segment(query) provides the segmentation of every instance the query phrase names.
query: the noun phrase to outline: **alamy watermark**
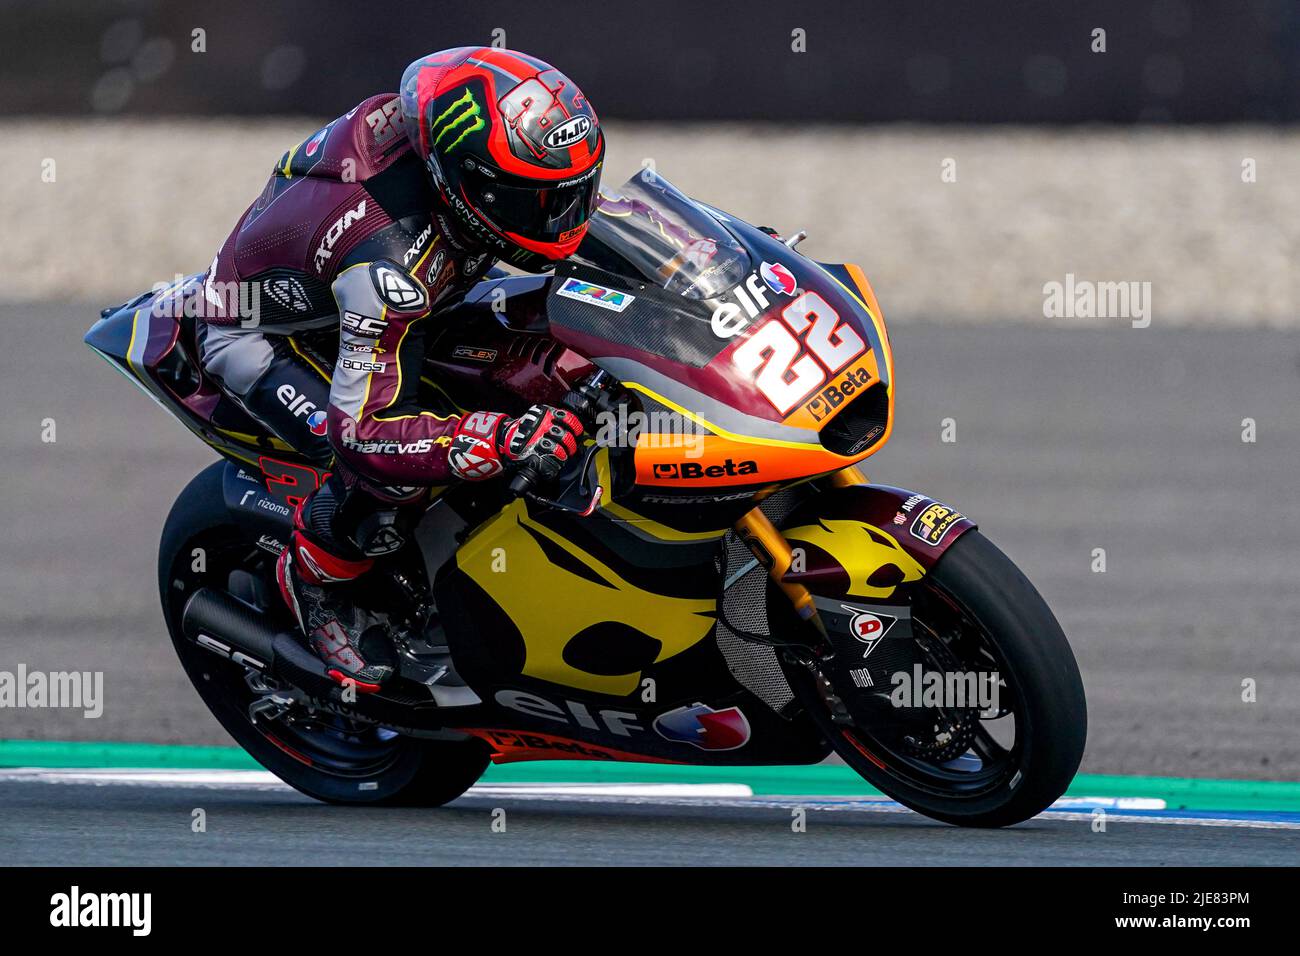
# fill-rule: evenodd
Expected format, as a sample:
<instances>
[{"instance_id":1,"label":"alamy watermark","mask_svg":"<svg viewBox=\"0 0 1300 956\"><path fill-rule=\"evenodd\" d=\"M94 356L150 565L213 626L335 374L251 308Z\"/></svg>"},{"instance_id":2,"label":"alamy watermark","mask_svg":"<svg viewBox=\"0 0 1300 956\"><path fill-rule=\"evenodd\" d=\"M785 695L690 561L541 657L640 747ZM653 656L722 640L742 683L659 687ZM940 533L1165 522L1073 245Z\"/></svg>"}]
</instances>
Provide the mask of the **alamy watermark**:
<instances>
[{"instance_id":1,"label":"alamy watermark","mask_svg":"<svg viewBox=\"0 0 1300 956\"><path fill-rule=\"evenodd\" d=\"M893 706L901 708L974 708L986 715L999 712L999 697L1000 675L995 671L943 671L926 670L917 662L911 670L894 672L890 677L893 688L889 698Z\"/></svg>"},{"instance_id":2,"label":"alamy watermark","mask_svg":"<svg viewBox=\"0 0 1300 956\"><path fill-rule=\"evenodd\" d=\"M1045 318L1129 318L1134 328L1145 328L1150 325L1152 316L1152 284L1148 281L1114 281L1098 282L1076 278L1073 273L1067 273L1063 282L1053 280L1045 283L1042 290L1044 295L1043 314Z\"/></svg>"},{"instance_id":3,"label":"alamy watermark","mask_svg":"<svg viewBox=\"0 0 1300 956\"><path fill-rule=\"evenodd\" d=\"M50 899L51 912L49 918L50 926L58 928L97 928L110 927L129 928L134 936L149 936L151 931L152 894L147 892L83 892L79 886L73 884L67 893L54 893Z\"/></svg>"},{"instance_id":4,"label":"alamy watermark","mask_svg":"<svg viewBox=\"0 0 1300 956\"><path fill-rule=\"evenodd\" d=\"M155 294L149 310L156 317L216 319L238 319L240 325L250 328L260 325L263 281L218 281L209 276L203 281L177 274L171 282L154 283L150 291ZM281 284L267 290L277 302L283 297L287 306L296 311L305 311L307 298L293 285L297 279L276 280Z\"/></svg>"},{"instance_id":5,"label":"alamy watermark","mask_svg":"<svg viewBox=\"0 0 1300 956\"><path fill-rule=\"evenodd\" d=\"M81 709L85 718L96 719L103 714L103 672L57 671L45 672L28 670L25 664L19 664L16 671L0 671L0 709Z\"/></svg>"},{"instance_id":6,"label":"alamy watermark","mask_svg":"<svg viewBox=\"0 0 1300 956\"><path fill-rule=\"evenodd\" d=\"M622 404L616 412L602 412L596 416L595 441L599 446L608 447L681 448L687 458L700 457L704 452L704 437L712 433L687 416L671 411L657 411L645 412L629 409Z\"/></svg>"}]
</instances>

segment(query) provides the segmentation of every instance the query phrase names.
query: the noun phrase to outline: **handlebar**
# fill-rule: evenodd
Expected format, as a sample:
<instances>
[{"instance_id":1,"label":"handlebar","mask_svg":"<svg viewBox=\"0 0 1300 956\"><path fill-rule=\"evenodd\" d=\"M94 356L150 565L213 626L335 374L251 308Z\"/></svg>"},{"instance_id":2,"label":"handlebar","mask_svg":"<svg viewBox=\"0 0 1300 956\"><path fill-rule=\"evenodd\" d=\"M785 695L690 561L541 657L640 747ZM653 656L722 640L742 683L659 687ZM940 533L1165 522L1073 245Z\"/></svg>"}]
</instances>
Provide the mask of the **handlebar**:
<instances>
[{"instance_id":1,"label":"handlebar","mask_svg":"<svg viewBox=\"0 0 1300 956\"><path fill-rule=\"evenodd\" d=\"M577 416L585 431L590 432L595 430L597 414L613 409L613 402L606 389L610 376L603 370L598 370L574 388L562 399L562 405ZM530 459L524 462L510 479L508 490L512 496L519 497L531 493L542 477L534 460Z\"/></svg>"},{"instance_id":2,"label":"handlebar","mask_svg":"<svg viewBox=\"0 0 1300 956\"><path fill-rule=\"evenodd\" d=\"M539 477L535 469L535 463L531 460L526 460L512 477L509 483L509 492L514 497L521 497L530 491Z\"/></svg>"}]
</instances>

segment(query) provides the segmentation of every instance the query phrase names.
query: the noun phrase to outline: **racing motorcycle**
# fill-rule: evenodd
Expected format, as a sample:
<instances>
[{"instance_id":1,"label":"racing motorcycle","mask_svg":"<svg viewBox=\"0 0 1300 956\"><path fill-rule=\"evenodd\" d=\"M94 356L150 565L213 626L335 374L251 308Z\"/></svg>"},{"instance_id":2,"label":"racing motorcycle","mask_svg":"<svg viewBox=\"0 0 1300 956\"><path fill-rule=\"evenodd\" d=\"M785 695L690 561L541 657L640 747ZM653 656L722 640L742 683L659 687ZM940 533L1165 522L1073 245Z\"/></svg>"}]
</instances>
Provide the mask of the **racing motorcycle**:
<instances>
[{"instance_id":1,"label":"racing motorcycle","mask_svg":"<svg viewBox=\"0 0 1300 956\"><path fill-rule=\"evenodd\" d=\"M547 759L722 765L814 764L834 753L886 796L935 819L966 826L1007 826L1034 816L1062 795L1080 764L1086 733L1085 696L1073 654L1054 616L1025 576L961 511L921 493L869 482L857 466L889 440L895 398L892 349L873 290L859 266L816 262L795 251L803 232L786 239L689 197L646 170L601 200L579 252L542 277L490 272L430 337L421 397L436 411L494 408L516 414L538 401L571 408L587 423L589 442L550 483L525 469L509 479L435 488L411 543L378 563L358 601L387 616L401 666L382 692L364 695L332 681L279 600L272 569L289 536L292 508L328 475L265 431L207 378L197 360L194 320L153 291L103 313L85 341L221 455L176 498L160 540L158 580L164 618L182 665L205 704L241 746L283 781L316 798L337 803L441 805L463 794L492 762ZM337 332L295 337L295 345L330 369Z\"/></svg>"}]
</instances>

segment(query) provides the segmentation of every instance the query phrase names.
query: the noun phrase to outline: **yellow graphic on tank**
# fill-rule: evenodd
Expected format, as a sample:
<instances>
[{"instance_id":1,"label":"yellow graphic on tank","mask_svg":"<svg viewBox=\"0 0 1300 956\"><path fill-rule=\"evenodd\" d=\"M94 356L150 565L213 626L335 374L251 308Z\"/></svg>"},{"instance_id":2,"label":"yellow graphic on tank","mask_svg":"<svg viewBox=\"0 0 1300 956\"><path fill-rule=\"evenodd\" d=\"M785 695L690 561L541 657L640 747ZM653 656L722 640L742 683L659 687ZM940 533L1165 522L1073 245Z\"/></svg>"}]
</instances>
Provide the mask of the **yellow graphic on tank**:
<instances>
[{"instance_id":1,"label":"yellow graphic on tank","mask_svg":"<svg viewBox=\"0 0 1300 956\"><path fill-rule=\"evenodd\" d=\"M564 650L574 636L597 624L616 622L635 629L660 643L654 664L678 655L703 639L714 625L715 601L664 596L639 588L578 547L530 519L522 502L515 501L470 537L457 553L457 564L504 611L520 631L525 647L524 675L568 687L615 696L626 696L637 690L642 674L640 670L618 675L596 674L579 669L564 660ZM526 527L566 552L608 586L554 565Z\"/></svg>"},{"instance_id":2,"label":"yellow graphic on tank","mask_svg":"<svg viewBox=\"0 0 1300 956\"><path fill-rule=\"evenodd\" d=\"M885 598L892 595L898 584L916 581L924 576L925 569L888 533L859 521L833 519L821 521L817 524L782 531L783 535L795 545L801 541L817 547L831 555L849 575L850 583L846 596ZM902 573L901 581L887 586L874 586L868 583L874 573L889 565L897 567Z\"/></svg>"}]
</instances>

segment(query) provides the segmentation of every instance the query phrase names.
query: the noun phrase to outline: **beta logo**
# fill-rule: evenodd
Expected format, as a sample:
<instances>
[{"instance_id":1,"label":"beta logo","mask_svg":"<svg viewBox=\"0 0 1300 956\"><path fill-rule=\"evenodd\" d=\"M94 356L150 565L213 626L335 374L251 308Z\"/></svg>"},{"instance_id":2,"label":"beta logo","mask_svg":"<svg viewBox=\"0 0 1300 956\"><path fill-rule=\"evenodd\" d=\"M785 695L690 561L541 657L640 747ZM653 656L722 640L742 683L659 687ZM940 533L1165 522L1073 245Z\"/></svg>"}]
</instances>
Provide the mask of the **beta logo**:
<instances>
[{"instance_id":1,"label":"beta logo","mask_svg":"<svg viewBox=\"0 0 1300 956\"><path fill-rule=\"evenodd\" d=\"M557 295L598 306L608 310L621 313L636 300L634 296L628 293L572 278L568 278L555 290Z\"/></svg>"},{"instance_id":2,"label":"beta logo","mask_svg":"<svg viewBox=\"0 0 1300 956\"><path fill-rule=\"evenodd\" d=\"M725 751L737 749L747 743L751 735L750 723L738 706L717 710L698 702L692 705L680 707L656 717L653 726L655 731L666 740L689 744L706 751Z\"/></svg>"},{"instance_id":3,"label":"beta logo","mask_svg":"<svg viewBox=\"0 0 1300 956\"><path fill-rule=\"evenodd\" d=\"M673 463L654 463L653 468L653 476L658 479L675 480L695 480L709 478L734 477L755 474L758 470L756 461L748 460L737 463L729 457L721 464L707 465L697 462Z\"/></svg>"},{"instance_id":4,"label":"beta logo","mask_svg":"<svg viewBox=\"0 0 1300 956\"><path fill-rule=\"evenodd\" d=\"M864 609L841 605L843 609L853 615L849 624L849 633L856 640L866 645L862 658L866 659L897 621L896 617L869 612Z\"/></svg>"},{"instance_id":5,"label":"beta logo","mask_svg":"<svg viewBox=\"0 0 1300 956\"><path fill-rule=\"evenodd\" d=\"M871 372L863 366L850 370L842 381L828 386L804 406L814 420L819 422L824 420L847 401L871 383ZM882 426L875 429L872 438L884 430Z\"/></svg>"}]
</instances>

